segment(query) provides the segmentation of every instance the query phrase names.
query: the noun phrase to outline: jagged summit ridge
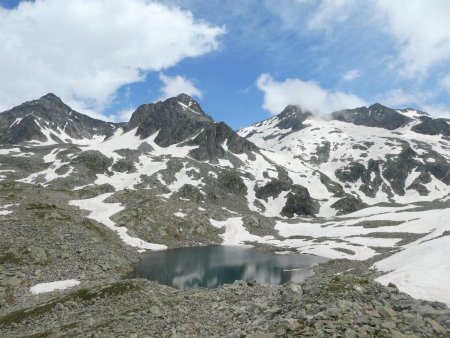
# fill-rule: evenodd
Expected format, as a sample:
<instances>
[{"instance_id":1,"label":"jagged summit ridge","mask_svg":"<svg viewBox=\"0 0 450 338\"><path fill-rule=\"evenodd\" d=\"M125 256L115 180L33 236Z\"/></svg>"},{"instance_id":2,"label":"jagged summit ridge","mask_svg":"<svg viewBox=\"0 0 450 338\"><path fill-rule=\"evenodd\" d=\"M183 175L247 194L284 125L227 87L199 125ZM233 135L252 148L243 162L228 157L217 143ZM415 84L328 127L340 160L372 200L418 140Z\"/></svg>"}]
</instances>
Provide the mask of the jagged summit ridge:
<instances>
[{"instance_id":1,"label":"jagged summit ridge","mask_svg":"<svg viewBox=\"0 0 450 338\"><path fill-rule=\"evenodd\" d=\"M175 97L155 103L140 105L132 115L129 122L124 127L125 132L136 129L136 134L142 138L146 138L158 131L159 133L155 141L159 145L166 146L184 141L198 133L206 126L213 123L213 119L204 112L198 103L186 94L181 94Z\"/></svg>"},{"instance_id":2,"label":"jagged summit ridge","mask_svg":"<svg viewBox=\"0 0 450 338\"><path fill-rule=\"evenodd\" d=\"M29 101L22 104L0 114L0 144L17 144L25 142L36 142L44 144L63 143L76 143L85 139L102 138L110 137L121 124L116 124L95 119L74 111L57 96L55 94L49 93L36 100Z\"/></svg>"},{"instance_id":3,"label":"jagged summit ridge","mask_svg":"<svg viewBox=\"0 0 450 338\"><path fill-rule=\"evenodd\" d=\"M332 113L332 118L344 122L371 127L378 127L393 130L412 122L412 119L397 111L384 106L378 103L376 103L368 107L363 107L343 110Z\"/></svg>"}]
</instances>

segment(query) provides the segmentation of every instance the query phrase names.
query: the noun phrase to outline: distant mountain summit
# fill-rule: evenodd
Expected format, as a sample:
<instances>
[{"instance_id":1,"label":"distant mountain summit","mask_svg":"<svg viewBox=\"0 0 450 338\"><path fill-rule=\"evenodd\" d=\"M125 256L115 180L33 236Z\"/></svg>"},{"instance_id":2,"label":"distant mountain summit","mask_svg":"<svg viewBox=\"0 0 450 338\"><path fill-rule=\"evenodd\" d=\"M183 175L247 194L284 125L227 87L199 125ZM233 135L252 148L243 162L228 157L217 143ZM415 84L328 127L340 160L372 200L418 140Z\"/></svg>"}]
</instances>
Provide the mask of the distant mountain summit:
<instances>
[{"instance_id":1,"label":"distant mountain summit","mask_svg":"<svg viewBox=\"0 0 450 338\"><path fill-rule=\"evenodd\" d=\"M25 142L34 141L40 143L75 143L84 139L105 138L110 137L121 124L111 123L95 119L79 113L73 110L63 102L60 98L50 93L38 99L24 103L0 114L0 144L17 144Z\"/></svg>"},{"instance_id":2,"label":"distant mountain summit","mask_svg":"<svg viewBox=\"0 0 450 338\"><path fill-rule=\"evenodd\" d=\"M393 130L403 126L412 121L413 120L397 111L384 106L378 103L376 103L367 108L368 107L362 107L354 109L348 109L339 111L332 113L332 118L341 121L369 127L378 127Z\"/></svg>"},{"instance_id":3,"label":"distant mountain summit","mask_svg":"<svg viewBox=\"0 0 450 338\"><path fill-rule=\"evenodd\" d=\"M429 135L440 135L450 137L450 120L442 118L433 118L427 113L411 108L394 110L377 103L368 107L362 107L354 109L348 109L339 111L332 113L332 118L339 121L370 127L375 127L393 130L403 127L411 123L411 130L417 133Z\"/></svg>"}]
</instances>

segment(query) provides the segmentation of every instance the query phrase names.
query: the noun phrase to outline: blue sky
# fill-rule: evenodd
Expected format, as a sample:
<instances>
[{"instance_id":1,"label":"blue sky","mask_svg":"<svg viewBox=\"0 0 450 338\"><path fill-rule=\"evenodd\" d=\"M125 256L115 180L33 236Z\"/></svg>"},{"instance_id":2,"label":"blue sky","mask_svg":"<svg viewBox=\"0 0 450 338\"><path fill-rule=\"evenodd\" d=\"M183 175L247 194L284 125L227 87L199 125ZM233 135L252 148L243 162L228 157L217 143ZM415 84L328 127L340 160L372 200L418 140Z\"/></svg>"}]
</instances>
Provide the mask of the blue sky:
<instances>
[{"instance_id":1,"label":"blue sky","mask_svg":"<svg viewBox=\"0 0 450 338\"><path fill-rule=\"evenodd\" d=\"M152 102L174 94L179 90L195 96L205 110L217 120L226 122L235 128L244 127L280 111L288 104L297 104L323 115L335 110L380 102L393 107L416 107L436 115L450 117L450 2L442 0L371 0L367 1L345 0L257 0L235 1L165 0L152 2L141 0L71 0L46 0L24 3L0 0L0 43L9 47L0 52L0 75L6 84L0 87L0 110L52 91L78 110L92 115L118 120L126 119L139 104Z\"/></svg>"}]
</instances>

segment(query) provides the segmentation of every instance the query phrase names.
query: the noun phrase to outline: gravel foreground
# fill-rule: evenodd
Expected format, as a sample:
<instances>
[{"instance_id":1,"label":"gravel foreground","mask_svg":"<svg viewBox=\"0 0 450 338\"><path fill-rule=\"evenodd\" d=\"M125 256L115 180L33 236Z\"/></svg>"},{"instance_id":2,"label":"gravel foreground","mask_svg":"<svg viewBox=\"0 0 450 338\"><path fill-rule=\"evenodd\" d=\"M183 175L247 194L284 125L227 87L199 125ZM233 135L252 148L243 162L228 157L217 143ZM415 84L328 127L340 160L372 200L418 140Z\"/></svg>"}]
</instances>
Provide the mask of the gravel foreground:
<instances>
[{"instance_id":1,"label":"gravel foreground","mask_svg":"<svg viewBox=\"0 0 450 338\"><path fill-rule=\"evenodd\" d=\"M284 337L450 337L450 311L444 304L418 301L398 291L395 286L385 287L369 279L350 275L325 276L315 275L301 284L289 283L283 286L264 286L256 283L239 281L216 289L194 289L182 291L141 279L125 280L104 284L81 285L68 291L34 296L33 306L13 307L0 316L0 337L56 337L60 336L75 337L250 337L255 338Z\"/></svg>"}]
</instances>

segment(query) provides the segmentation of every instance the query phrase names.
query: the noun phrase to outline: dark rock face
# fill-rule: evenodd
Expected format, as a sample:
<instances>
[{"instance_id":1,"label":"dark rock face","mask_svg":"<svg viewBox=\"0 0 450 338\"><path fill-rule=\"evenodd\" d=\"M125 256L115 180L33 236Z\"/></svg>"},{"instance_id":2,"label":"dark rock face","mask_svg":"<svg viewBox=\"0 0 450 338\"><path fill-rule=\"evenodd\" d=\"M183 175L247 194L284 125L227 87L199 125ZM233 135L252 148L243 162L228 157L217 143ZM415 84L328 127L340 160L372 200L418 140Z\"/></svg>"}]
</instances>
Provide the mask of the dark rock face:
<instances>
[{"instance_id":1,"label":"dark rock face","mask_svg":"<svg viewBox=\"0 0 450 338\"><path fill-rule=\"evenodd\" d=\"M292 131L296 131L300 130L304 127L303 122L309 117L313 115L307 111L303 111L301 107L294 105L288 105L281 113L277 115L279 121L276 127L283 129L292 129Z\"/></svg>"},{"instance_id":2,"label":"dark rock face","mask_svg":"<svg viewBox=\"0 0 450 338\"><path fill-rule=\"evenodd\" d=\"M74 111L53 94L47 94L39 99L24 103L10 110L0 114L0 144L16 144L32 140L43 141L47 141L47 137L42 133L41 128L46 128L56 132L64 131L70 137L74 139L91 138L95 135L101 135L106 138L112 135L121 124L116 124L94 119ZM53 136L53 140L61 143L66 141Z\"/></svg>"},{"instance_id":3,"label":"dark rock face","mask_svg":"<svg viewBox=\"0 0 450 338\"><path fill-rule=\"evenodd\" d=\"M200 161L209 160L214 160L218 158L223 158L225 155L225 150L222 146L226 140L226 145L231 152L236 154L249 153L253 151L257 151L258 149L254 144L244 138L240 137L236 132L223 122L212 123L204 127L202 131L192 140L186 143L189 145L194 145L199 147L190 151L189 155L195 159Z\"/></svg>"},{"instance_id":4,"label":"dark rock face","mask_svg":"<svg viewBox=\"0 0 450 338\"><path fill-rule=\"evenodd\" d=\"M244 182L240 175L237 171L233 170L224 171L218 174L218 178L219 186L223 189L228 193L244 196L247 192L247 187Z\"/></svg>"},{"instance_id":5,"label":"dark rock face","mask_svg":"<svg viewBox=\"0 0 450 338\"><path fill-rule=\"evenodd\" d=\"M449 120L441 118L436 119L426 116L421 116L420 119L420 124L415 125L411 130L418 133L429 135L437 135L450 136L450 129Z\"/></svg>"},{"instance_id":6,"label":"dark rock face","mask_svg":"<svg viewBox=\"0 0 450 338\"><path fill-rule=\"evenodd\" d=\"M405 125L413 120L394 110L381 105L377 103L369 107L362 107L354 109L343 110L332 113L332 118L341 121L369 127L376 127L393 130Z\"/></svg>"},{"instance_id":7,"label":"dark rock face","mask_svg":"<svg viewBox=\"0 0 450 338\"><path fill-rule=\"evenodd\" d=\"M360 189L366 196L371 197L375 197L380 187L383 183L380 166L382 163L382 161L370 159L366 168L364 164L357 162L351 162L346 166L336 170L335 174L338 179L342 182L346 182L355 183L360 179L362 183Z\"/></svg>"},{"instance_id":8,"label":"dark rock face","mask_svg":"<svg viewBox=\"0 0 450 338\"><path fill-rule=\"evenodd\" d=\"M233 130L229 126L222 122L216 123L201 109L200 105L186 94L181 94L176 97L152 104L141 105L133 114L128 124L124 127L124 131L127 132L137 128L136 134L142 138L146 138L158 131L158 134L155 139L155 143L162 147L183 142L187 145L197 146L198 147L190 152L190 156L200 161L209 160L214 160L225 157L226 152L221 145L226 141L227 147L233 153L240 154L247 152L256 151L258 148L249 141L241 137Z\"/></svg>"},{"instance_id":9,"label":"dark rock face","mask_svg":"<svg viewBox=\"0 0 450 338\"><path fill-rule=\"evenodd\" d=\"M286 203L282 210L280 214L287 217L291 218L296 214L300 216L313 216L319 212L319 207L318 203L311 198L308 189L302 186L298 185L294 185L291 190L288 194Z\"/></svg>"},{"instance_id":10,"label":"dark rock face","mask_svg":"<svg viewBox=\"0 0 450 338\"><path fill-rule=\"evenodd\" d=\"M269 197L271 197L275 198L279 196L282 191L286 191L289 190L289 186L285 183L277 179L272 179L272 180L263 186L255 188L255 195L258 199L262 199L266 201L267 201Z\"/></svg>"},{"instance_id":11,"label":"dark rock face","mask_svg":"<svg viewBox=\"0 0 450 338\"><path fill-rule=\"evenodd\" d=\"M316 147L316 155L311 157L310 162L317 165L328 162L330 155L330 153L331 145L329 141L323 141L321 145Z\"/></svg>"},{"instance_id":12,"label":"dark rock face","mask_svg":"<svg viewBox=\"0 0 450 338\"><path fill-rule=\"evenodd\" d=\"M136 134L142 138L146 138L159 130L159 132L155 140L158 145L164 147L181 142L196 135L204 128L214 123L210 116L205 114L199 105L195 101L185 94L182 94L176 97L152 104L141 105L133 114L128 124L124 127L124 131L127 132L137 128Z\"/></svg>"},{"instance_id":13,"label":"dark rock face","mask_svg":"<svg viewBox=\"0 0 450 338\"><path fill-rule=\"evenodd\" d=\"M351 195L348 194L347 193L345 197L340 199L330 206L333 208L337 210L337 215L342 215L351 213L367 207L367 204L363 203L362 201Z\"/></svg>"},{"instance_id":14,"label":"dark rock face","mask_svg":"<svg viewBox=\"0 0 450 338\"><path fill-rule=\"evenodd\" d=\"M95 150L89 150L81 153L75 158L72 160L71 164L75 165L75 166L84 168L94 174L105 173L112 164L113 160L107 157L100 152Z\"/></svg>"},{"instance_id":15,"label":"dark rock face","mask_svg":"<svg viewBox=\"0 0 450 338\"><path fill-rule=\"evenodd\" d=\"M192 201L192 202L199 203L203 200L203 196L198 188L189 184L184 184L179 190L177 194L179 197L188 199Z\"/></svg>"},{"instance_id":16,"label":"dark rock face","mask_svg":"<svg viewBox=\"0 0 450 338\"><path fill-rule=\"evenodd\" d=\"M118 172L123 172L131 173L136 172L136 169L134 164L133 161L132 161L128 159L119 159L117 162L116 161L112 167L112 170Z\"/></svg>"},{"instance_id":17,"label":"dark rock face","mask_svg":"<svg viewBox=\"0 0 450 338\"><path fill-rule=\"evenodd\" d=\"M342 186L338 183L332 180L327 176L324 174L320 172L318 172L320 176L320 180L323 185L325 186L328 191L334 194L334 196L339 197L344 195L344 190Z\"/></svg>"},{"instance_id":18,"label":"dark rock face","mask_svg":"<svg viewBox=\"0 0 450 338\"><path fill-rule=\"evenodd\" d=\"M399 195L405 195L405 182L409 174L413 169L419 165L419 163L416 159L417 154L409 145L405 146L398 156L391 156L385 164L384 164L382 173L384 178L389 182L394 192Z\"/></svg>"}]
</instances>

